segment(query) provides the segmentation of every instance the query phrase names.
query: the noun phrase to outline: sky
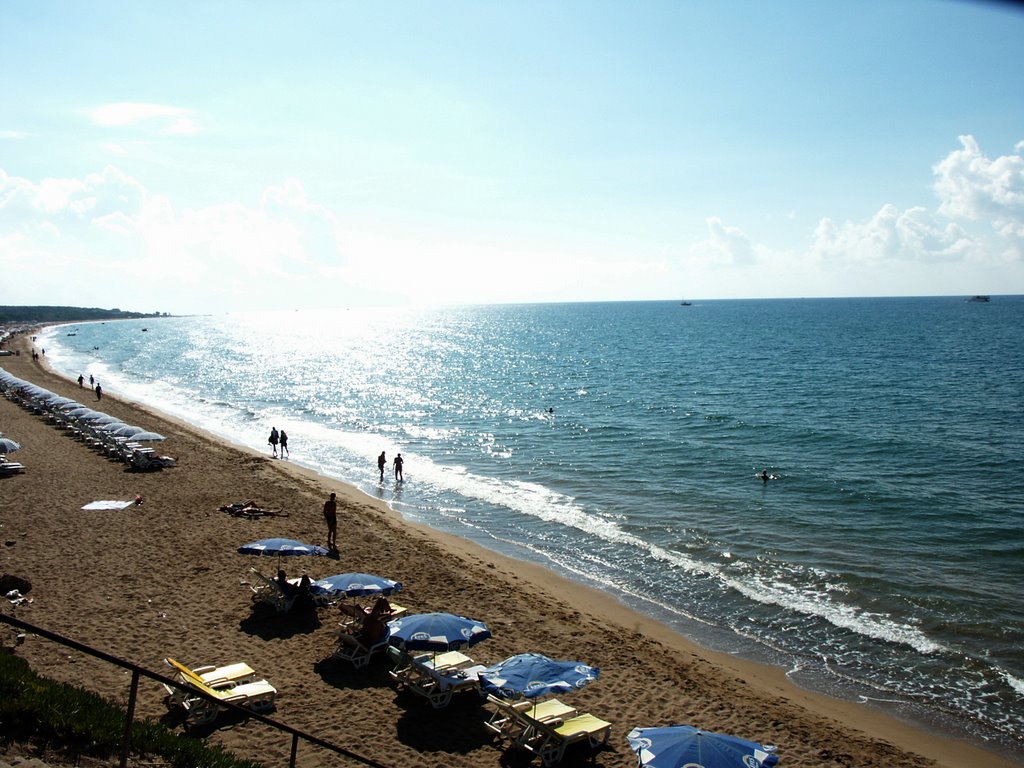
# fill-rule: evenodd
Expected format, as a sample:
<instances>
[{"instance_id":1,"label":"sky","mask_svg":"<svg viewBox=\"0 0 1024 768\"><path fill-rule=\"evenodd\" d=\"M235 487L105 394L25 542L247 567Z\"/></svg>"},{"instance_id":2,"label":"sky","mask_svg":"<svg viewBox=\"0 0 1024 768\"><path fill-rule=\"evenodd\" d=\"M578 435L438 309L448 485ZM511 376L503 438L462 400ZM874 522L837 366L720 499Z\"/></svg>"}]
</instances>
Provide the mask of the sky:
<instances>
[{"instance_id":1,"label":"sky","mask_svg":"<svg viewBox=\"0 0 1024 768\"><path fill-rule=\"evenodd\" d=\"M116 1L0 0L4 63L0 71L0 305L72 305L182 314L246 309L580 301L918 295L1024 294L1024 11L1012 4L958 0L754 1L645 0L540 2Z\"/></svg>"}]
</instances>

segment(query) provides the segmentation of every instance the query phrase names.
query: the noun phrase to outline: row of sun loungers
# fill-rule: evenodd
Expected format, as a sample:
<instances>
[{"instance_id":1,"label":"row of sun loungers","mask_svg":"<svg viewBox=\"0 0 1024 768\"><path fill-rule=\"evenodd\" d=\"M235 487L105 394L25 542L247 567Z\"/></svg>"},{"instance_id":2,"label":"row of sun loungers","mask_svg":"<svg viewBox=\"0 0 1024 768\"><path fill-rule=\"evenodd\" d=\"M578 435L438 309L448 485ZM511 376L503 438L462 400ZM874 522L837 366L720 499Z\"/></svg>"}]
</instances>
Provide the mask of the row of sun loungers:
<instances>
[{"instance_id":1,"label":"row of sun loungers","mask_svg":"<svg viewBox=\"0 0 1024 768\"><path fill-rule=\"evenodd\" d=\"M599 749L608 743L612 724L591 714L580 711L556 698L536 703L528 701L512 702L487 694L487 701L493 712L484 726L508 746L526 751L540 758L544 766L552 766L562 760L568 747L585 742L591 749ZM245 662L220 667L208 666L191 668L171 658L166 658L165 663L173 669L179 686L165 685L167 706L182 708L190 725L203 725L213 722L224 707L219 703L228 702L261 713L273 711L278 691ZM389 674L399 690L408 690L427 699L435 708L446 706L454 694L463 691L478 691L478 675L487 668L458 651L435 654L408 654L393 646L386 646L395 667Z\"/></svg>"},{"instance_id":2,"label":"row of sun loungers","mask_svg":"<svg viewBox=\"0 0 1024 768\"><path fill-rule=\"evenodd\" d=\"M0 389L7 399L44 418L55 427L64 431L72 437L103 453L113 460L126 463L131 469L139 471L152 471L174 466L176 462L172 457L159 455L155 450L128 436L115 434L118 429L127 426L102 413L13 376L0 368Z\"/></svg>"},{"instance_id":3,"label":"row of sun loungers","mask_svg":"<svg viewBox=\"0 0 1024 768\"><path fill-rule=\"evenodd\" d=\"M510 702L488 694L487 701L493 712L485 726L509 746L527 751L540 758L545 767L561 762L568 746L584 742L594 749L601 748L609 739L611 723L552 698L538 703L527 701ZM245 662L220 667L208 666L191 668L169 657L164 662L174 670L174 678L181 686L163 685L167 692L166 704L171 708L181 707L191 725L204 725L214 721L223 707L218 703L227 702L243 706L259 714L273 711L278 691ZM478 691L478 675L487 668L458 651L435 654L408 654L393 646L386 646L395 667L389 674L399 690L408 690L427 699L435 708L446 706L454 694L463 691Z\"/></svg>"}]
</instances>

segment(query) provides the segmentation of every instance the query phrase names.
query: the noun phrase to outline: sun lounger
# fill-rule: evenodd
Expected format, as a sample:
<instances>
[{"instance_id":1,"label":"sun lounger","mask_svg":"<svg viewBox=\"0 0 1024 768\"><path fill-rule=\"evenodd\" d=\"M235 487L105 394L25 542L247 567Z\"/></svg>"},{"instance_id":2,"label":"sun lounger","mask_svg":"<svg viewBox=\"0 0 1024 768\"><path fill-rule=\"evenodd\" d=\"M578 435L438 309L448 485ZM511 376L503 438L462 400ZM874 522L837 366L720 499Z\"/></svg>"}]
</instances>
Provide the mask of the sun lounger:
<instances>
[{"instance_id":1,"label":"sun lounger","mask_svg":"<svg viewBox=\"0 0 1024 768\"><path fill-rule=\"evenodd\" d=\"M399 690L406 689L427 699L435 709L447 706L455 693L471 690L479 692L478 675L486 669L485 665L476 664L473 659L458 651L435 654L410 655L395 649L388 652L396 662L395 667L389 674Z\"/></svg>"},{"instance_id":2,"label":"sun lounger","mask_svg":"<svg viewBox=\"0 0 1024 768\"><path fill-rule=\"evenodd\" d=\"M540 757L544 766L552 766L563 759L567 746L585 741L591 749L597 749L607 744L610 735L611 723L587 713L573 715L564 719L553 719L545 722L530 716L528 709L518 713L526 727L522 734L513 741L513 745L526 750Z\"/></svg>"},{"instance_id":3,"label":"sun lounger","mask_svg":"<svg viewBox=\"0 0 1024 768\"><path fill-rule=\"evenodd\" d=\"M202 677L183 665L178 665L176 669L190 687L214 699L191 694L186 690L179 703L185 710L190 723L197 725L212 722L224 707L219 706L220 702L239 705L258 713L268 712L274 709L277 691L268 681L262 679L236 683L225 681L214 687L203 681Z\"/></svg>"},{"instance_id":4,"label":"sun lounger","mask_svg":"<svg viewBox=\"0 0 1024 768\"><path fill-rule=\"evenodd\" d=\"M267 577L254 568L250 568L250 572L257 583L248 585L253 593L253 602L263 602L269 604L278 612L289 612L294 605L298 595L287 595L276 580Z\"/></svg>"},{"instance_id":5,"label":"sun lounger","mask_svg":"<svg viewBox=\"0 0 1024 768\"><path fill-rule=\"evenodd\" d=\"M499 737L514 743L523 739L528 733L531 726L530 719L544 723L556 722L577 716L577 710L556 698L552 698L539 702L524 700L513 702L490 695L486 699L495 711L484 725ZM523 717L524 712L528 717Z\"/></svg>"},{"instance_id":6,"label":"sun lounger","mask_svg":"<svg viewBox=\"0 0 1024 768\"><path fill-rule=\"evenodd\" d=\"M221 667L211 666L205 666L190 668L169 657L163 660L175 670L174 679L184 683L197 676L206 685L216 689L257 681L259 677L253 669L246 663L235 663ZM168 705L180 704L187 698L187 694L181 689L163 684L168 694Z\"/></svg>"},{"instance_id":7,"label":"sun lounger","mask_svg":"<svg viewBox=\"0 0 1024 768\"><path fill-rule=\"evenodd\" d=\"M343 630L338 632L338 645L332 657L351 662L356 669L367 667L373 655L389 647L386 636L373 645L365 645L358 635Z\"/></svg>"},{"instance_id":8,"label":"sun lounger","mask_svg":"<svg viewBox=\"0 0 1024 768\"><path fill-rule=\"evenodd\" d=\"M154 449L143 448L131 449L128 461L132 468L141 471L149 471L160 470L166 467L172 467L176 465L176 461L172 458L168 456L156 456Z\"/></svg>"},{"instance_id":9,"label":"sun lounger","mask_svg":"<svg viewBox=\"0 0 1024 768\"><path fill-rule=\"evenodd\" d=\"M26 470L22 464L15 462L2 462L0 465L0 476L11 476L15 474L23 473Z\"/></svg>"}]
</instances>

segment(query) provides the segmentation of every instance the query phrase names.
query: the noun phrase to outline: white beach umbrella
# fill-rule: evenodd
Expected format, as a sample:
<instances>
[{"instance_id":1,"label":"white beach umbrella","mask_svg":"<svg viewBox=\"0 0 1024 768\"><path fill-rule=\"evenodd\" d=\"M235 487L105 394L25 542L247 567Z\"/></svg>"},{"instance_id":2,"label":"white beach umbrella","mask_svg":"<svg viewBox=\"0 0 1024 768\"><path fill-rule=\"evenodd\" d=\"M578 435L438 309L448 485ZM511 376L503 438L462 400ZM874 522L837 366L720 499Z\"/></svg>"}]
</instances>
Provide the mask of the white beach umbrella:
<instances>
[{"instance_id":1,"label":"white beach umbrella","mask_svg":"<svg viewBox=\"0 0 1024 768\"><path fill-rule=\"evenodd\" d=\"M131 439L136 442L155 441L161 441L166 439L164 436L154 432L148 431L141 431L132 435L131 434Z\"/></svg>"},{"instance_id":2,"label":"white beach umbrella","mask_svg":"<svg viewBox=\"0 0 1024 768\"><path fill-rule=\"evenodd\" d=\"M117 436L127 437L131 437L138 433L146 432L144 428L125 424L118 428L111 431Z\"/></svg>"}]
</instances>

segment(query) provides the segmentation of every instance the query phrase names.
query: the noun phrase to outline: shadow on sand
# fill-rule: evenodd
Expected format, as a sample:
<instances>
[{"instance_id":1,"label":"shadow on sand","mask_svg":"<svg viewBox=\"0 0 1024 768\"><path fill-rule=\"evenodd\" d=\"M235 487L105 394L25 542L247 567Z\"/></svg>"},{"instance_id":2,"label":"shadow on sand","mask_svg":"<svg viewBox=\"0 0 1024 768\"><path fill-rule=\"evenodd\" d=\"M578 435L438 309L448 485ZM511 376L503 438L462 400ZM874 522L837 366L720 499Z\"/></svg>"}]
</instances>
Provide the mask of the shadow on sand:
<instances>
[{"instance_id":1,"label":"shadow on sand","mask_svg":"<svg viewBox=\"0 0 1024 768\"><path fill-rule=\"evenodd\" d=\"M240 629L247 634L256 636L265 640L289 638L296 635L309 634L315 631L322 625L314 605L296 605L290 612L279 612L266 603L255 603L249 616L240 622Z\"/></svg>"}]
</instances>

